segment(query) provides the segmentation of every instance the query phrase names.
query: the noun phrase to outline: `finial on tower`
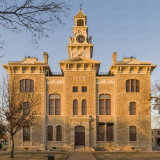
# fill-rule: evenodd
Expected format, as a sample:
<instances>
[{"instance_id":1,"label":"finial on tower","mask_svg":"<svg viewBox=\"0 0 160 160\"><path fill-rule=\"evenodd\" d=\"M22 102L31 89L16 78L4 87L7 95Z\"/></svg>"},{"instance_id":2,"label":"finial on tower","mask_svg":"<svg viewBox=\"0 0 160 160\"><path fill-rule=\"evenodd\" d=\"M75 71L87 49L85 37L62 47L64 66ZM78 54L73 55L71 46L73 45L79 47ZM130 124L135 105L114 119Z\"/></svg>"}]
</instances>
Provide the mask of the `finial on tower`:
<instances>
[{"instance_id":1,"label":"finial on tower","mask_svg":"<svg viewBox=\"0 0 160 160\"><path fill-rule=\"evenodd\" d=\"M81 6L84 4L80 3L80 9L81 11Z\"/></svg>"}]
</instances>

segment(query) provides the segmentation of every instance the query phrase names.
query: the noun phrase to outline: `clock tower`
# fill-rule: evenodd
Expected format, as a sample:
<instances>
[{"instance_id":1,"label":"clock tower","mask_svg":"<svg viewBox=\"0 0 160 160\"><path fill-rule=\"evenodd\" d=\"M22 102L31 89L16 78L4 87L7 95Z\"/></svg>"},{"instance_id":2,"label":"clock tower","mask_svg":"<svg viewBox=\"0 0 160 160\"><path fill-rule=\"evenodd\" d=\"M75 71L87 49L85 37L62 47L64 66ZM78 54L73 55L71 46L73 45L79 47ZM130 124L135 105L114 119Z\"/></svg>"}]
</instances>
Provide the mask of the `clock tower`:
<instances>
[{"instance_id":1,"label":"clock tower","mask_svg":"<svg viewBox=\"0 0 160 160\"><path fill-rule=\"evenodd\" d=\"M78 57L76 56L81 56L89 58L92 58L93 50L93 44L91 44L92 40L92 39L91 35L88 39L88 26L86 26L87 22L87 18L80 8L80 9L76 16L74 16L75 27L74 25L73 28L73 37L69 36L70 44L67 45L68 47L69 58Z\"/></svg>"}]
</instances>

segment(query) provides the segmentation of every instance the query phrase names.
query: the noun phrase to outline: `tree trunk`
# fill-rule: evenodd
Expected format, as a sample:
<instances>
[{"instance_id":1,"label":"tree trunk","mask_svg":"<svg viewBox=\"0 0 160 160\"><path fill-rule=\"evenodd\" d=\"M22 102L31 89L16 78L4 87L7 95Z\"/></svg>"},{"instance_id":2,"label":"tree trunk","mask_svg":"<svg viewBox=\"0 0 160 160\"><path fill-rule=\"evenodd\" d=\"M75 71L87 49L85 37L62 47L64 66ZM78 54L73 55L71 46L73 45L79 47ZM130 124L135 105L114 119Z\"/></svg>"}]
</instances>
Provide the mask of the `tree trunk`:
<instances>
[{"instance_id":1,"label":"tree trunk","mask_svg":"<svg viewBox=\"0 0 160 160\"><path fill-rule=\"evenodd\" d=\"M12 134L10 139L11 143L11 147L10 158L14 158L14 143L13 136Z\"/></svg>"}]
</instances>

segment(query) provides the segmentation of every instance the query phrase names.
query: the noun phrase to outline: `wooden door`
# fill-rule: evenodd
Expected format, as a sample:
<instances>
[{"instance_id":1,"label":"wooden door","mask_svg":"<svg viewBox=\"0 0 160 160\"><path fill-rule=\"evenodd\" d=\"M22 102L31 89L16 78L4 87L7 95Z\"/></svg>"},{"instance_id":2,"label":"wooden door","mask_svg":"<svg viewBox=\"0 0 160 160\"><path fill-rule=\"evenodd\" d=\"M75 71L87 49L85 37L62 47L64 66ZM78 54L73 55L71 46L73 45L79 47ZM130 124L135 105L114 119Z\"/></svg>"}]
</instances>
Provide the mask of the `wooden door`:
<instances>
[{"instance_id":1,"label":"wooden door","mask_svg":"<svg viewBox=\"0 0 160 160\"><path fill-rule=\"evenodd\" d=\"M75 132L75 145L85 145L85 132Z\"/></svg>"}]
</instances>

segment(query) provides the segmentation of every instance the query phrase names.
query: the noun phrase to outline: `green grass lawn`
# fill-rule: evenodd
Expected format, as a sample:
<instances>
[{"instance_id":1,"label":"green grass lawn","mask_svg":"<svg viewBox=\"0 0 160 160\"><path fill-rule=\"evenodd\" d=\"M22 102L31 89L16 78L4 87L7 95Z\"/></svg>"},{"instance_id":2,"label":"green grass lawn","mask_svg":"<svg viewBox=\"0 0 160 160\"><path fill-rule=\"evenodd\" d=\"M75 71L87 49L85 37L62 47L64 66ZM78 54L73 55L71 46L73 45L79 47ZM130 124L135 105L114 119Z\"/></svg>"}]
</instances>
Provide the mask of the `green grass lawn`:
<instances>
[{"instance_id":1,"label":"green grass lawn","mask_svg":"<svg viewBox=\"0 0 160 160\"><path fill-rule=\"evenodd\" d=\"M94 157L98 160L160 160L160 152L100 152L96 153L97 152L93 153L92 153Z\"/></svg>"},{"instance_id":2,"label":"green grass lawn","mask_svg":"<svg viewBox=\"0 0 160 160\"><path fill-rule=\"evenodd\" d=\"M67 153L63 152L18 152L14 153L14 160L47 160L48 158L48 154L55 155L55 160L63 160L67 155ZM1 153L0 151L0 160L11 160L10 155L10 153L6 152L8 153Z\"/></svg>"}]
</instances>

